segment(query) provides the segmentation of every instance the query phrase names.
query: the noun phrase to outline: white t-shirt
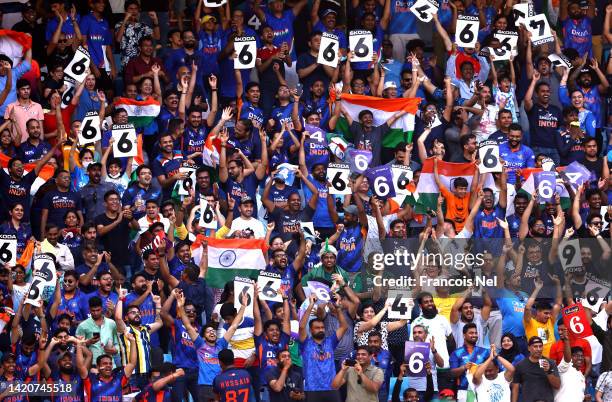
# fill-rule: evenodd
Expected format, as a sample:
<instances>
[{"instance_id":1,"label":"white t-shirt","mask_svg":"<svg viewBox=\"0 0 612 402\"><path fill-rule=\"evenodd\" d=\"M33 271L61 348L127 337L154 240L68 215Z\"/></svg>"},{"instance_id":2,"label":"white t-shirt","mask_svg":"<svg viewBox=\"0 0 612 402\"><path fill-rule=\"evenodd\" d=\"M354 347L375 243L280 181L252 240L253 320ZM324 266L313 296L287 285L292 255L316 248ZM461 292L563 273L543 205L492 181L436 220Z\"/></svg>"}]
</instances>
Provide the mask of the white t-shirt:
<instances>
[{"instance_id":1,"label":"white t-shirt","mask_svg":"<svg viewBox=\"0 0 612 402\"><path fill-rule=\"evenodd\" d=\"M138 222L140 228L139 230L139 234L146 232L153 223L160 222L163 224L164 232L166 232L167 233L170 227L170 220L164 217L160 214L158 214L158 216L159 220L154 222L149 221L148 217L146 215L139 219Z\"/></svg>"},{"instance_id":2,"label":"white t-shirt","mask_svg":"<svg viewBox=\"0 0 612 402\"><path fill-rule=\"evenodd\" d=\"M561 386L555 394L554 399L555 402L577 401L581 401L584 399L585 389L585 377L580 371L573 367L573 364L567 362L563 359L558 365L558 369L561 382Z\"/></svg>"},{"instance_id":3,"label":"white t-shirt","mask_svg":"<svg viewBox=\"0 0 612 402\"><path fill-rule=\"evenodd\" d=\"M449 320L441 314L437 314L433 319L427 319L421 315L414 320L411 326L420 325L424 326L428 331L428 335L426 342L430 341L432 336L434 337L436 349L444 362L443 368L450 368L449 359L449 355L446 344L446 338L453 333L451 327ZM413 336L410 332L410 340L413 340Z\"/></svg>"},{"instance_id":4,"label":"white t-shirt","mask_svg":"<svg viewBox=\"0 0 612 402\"><path fill-rule=\"evenodd\" d=\"M483 375L482 379L479 385L475 386L475 389L478 401L495 402L511 402L511 395L510 382L507 381L503 372L500 372L494 380L489 380Z\"/></svg>"},{"instance_id":5,"label":"white t-shirt","mask_svg":"<svg viewBox=\"0 0 612 402\"><path fill-rule=\"evenodd\" d=\"M477 142L479 143L485 140L493 133L497 130L497 117L499 110L498 106L494 105L487 105L480 119L479 123L477 127L473 132L477 138ZM473 107L479 109L483 108L478 104Z\"/></svg>"},{"instance_id":6,"label":"white t-shirt","mask_svg":"<svg viewBox=\"0 0 612 402\"><path fill-rule=\"evenodd\" d=\"M234 232L240 230L252 229L255 238L265 238L266 230L262 222L255 218L246 219L241 217L237 217L239 218L234 219L231 226L230 235Z\"/></svg>"}]
</instances>

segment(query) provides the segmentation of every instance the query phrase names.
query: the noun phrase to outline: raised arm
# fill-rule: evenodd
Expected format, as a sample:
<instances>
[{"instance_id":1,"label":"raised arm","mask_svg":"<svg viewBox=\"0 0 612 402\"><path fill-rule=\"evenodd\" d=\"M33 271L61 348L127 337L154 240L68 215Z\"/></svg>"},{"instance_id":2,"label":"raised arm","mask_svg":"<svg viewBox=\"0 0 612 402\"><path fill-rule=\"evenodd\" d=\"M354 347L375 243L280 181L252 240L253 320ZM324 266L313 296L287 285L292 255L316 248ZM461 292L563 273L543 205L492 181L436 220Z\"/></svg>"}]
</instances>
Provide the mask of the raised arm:
<instances>
[{"instance_id":1,"label":"raised arm","mask_svg":"<svg viewBox=\"0 0 612 402\"><path fill-rule=\"evenodd\" d=\"M134 336L130 331L124 334L125 339L127 339L130 345L130 349L129 362L125 365L124 370L125 376L129 378L132 374L133 371L136 366L138 360L137 351L137 345Z\"/></svg>"},{"instance_id":2,"label":"raised arm","mask_svg":"<svg viewBox=\"0 0 612 402\"><path fill-rule=\"evenodd\" d=\"M523 322L528 323L532 317L532 309L535 302L539 293L543 286L543 283L541 279L538 278L534 280L535 287L526 304L524 309Z\"/></svg>"},{"instance_id":3,"label":"raised arm","mask_svg":"<svg viewBox=\"0 0 612 402\"><path fill-rule=\"evenodd\" d=\"M434 12L433 17L434 22L436 29L436 30L442 39L446 51L449 52L452 50L452 41L451 41L449 36L445 29L440 22L436 12L435 14Z\"/></svg>"},{"instance_id":4,"label":"raised arm","mask_svg":"<svg viewBox=\"0 0 612 402\"><path fill-rule=\"evenodd\" d=\"M187 316L184 311L185 297L182 292L176 295L177 307L176 305L177 316L179 316L189 335L193 342L199 337L198 332L191 324Z\"/></svg>"},{"instance_id":5,"label":"raised arm","mask_svg":"<svg viewBox=\"0 0 612 402\"><path fill-rule=\"evenodd\" d=\"M224 339L229 343L234 334L238 327L243 321L244 315L248 301L248 294L244 293L241 298L241 306L237 314L232 323L227 330L224 335ZM255 304L257 301L252 302Z\"/></svg>"},{"instance_id":6,"label":"raised arm","mask_svg":"<svg viewBox=\"0 0 612 402\"><path fill-rule=\"evenodd\" d=\"M532 79L527 90L525 94L524 101L524 107L527 112L531 110L533 106L533 96L535 87L540 78L540 73L536 71L534 71L532 77Z\"/></svg>"},{"instance_id":7,"label":"raised arm","mask_svg":"<svg viewBox=\"0 0 612 402\"><path fill-rule=\"evenodd\" d=\"M299 341L304 342L308 335L307 328L310 316L317 300L316 296L312 293L309 298L309 304L301 319L299 323Z\"/></svg>"}]
</instances>

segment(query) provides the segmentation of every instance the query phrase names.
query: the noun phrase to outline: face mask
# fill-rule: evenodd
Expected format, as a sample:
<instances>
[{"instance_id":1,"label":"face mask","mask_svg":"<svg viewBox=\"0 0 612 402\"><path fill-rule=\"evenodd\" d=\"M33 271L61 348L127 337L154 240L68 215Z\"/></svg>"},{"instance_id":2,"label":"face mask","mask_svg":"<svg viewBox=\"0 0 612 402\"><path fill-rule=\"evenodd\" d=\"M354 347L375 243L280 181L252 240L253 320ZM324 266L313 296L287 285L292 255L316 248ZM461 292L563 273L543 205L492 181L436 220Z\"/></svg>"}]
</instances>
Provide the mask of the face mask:
<instances>
[{"instance_id":1,"label":"face mask","mask_svg":"<svg viewBox=\"0 0 612 402\"><path fill-rule=\"evenodd\" d=\"M82 162L82 164L83 168L87 169L87 167L93 162L89 161L86 161Z\"/></svg>"}]
</instances>

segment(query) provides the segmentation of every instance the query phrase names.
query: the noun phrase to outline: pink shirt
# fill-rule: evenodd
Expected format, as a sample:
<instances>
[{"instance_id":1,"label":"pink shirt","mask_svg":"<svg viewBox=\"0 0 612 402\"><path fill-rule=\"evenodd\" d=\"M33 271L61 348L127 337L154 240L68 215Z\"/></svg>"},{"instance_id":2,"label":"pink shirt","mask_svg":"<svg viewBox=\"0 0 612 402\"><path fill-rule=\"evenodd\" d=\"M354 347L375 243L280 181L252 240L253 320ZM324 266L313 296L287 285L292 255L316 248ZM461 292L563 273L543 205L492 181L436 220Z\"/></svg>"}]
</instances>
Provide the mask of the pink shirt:
<instances>
[{"instance_id":1,"label":"pink shirt","mask_svg":"<svg viewBox=\"0 0 612 402\"><path fill-rule=\"evenodd\" d=\"M32 101L26 106L21 105L18 100L16 102L9 104L5 112L4 118L6 119L10 118L11 110L14 109L14 115L17 123L21 131L21 143L25 142L28 137L26 126L27 121L33 118L42 122L44 120L44 116L42 108L40 104ZM42 132L42 124L41 126L41 134Z\"/></svg>"}]
</instances>

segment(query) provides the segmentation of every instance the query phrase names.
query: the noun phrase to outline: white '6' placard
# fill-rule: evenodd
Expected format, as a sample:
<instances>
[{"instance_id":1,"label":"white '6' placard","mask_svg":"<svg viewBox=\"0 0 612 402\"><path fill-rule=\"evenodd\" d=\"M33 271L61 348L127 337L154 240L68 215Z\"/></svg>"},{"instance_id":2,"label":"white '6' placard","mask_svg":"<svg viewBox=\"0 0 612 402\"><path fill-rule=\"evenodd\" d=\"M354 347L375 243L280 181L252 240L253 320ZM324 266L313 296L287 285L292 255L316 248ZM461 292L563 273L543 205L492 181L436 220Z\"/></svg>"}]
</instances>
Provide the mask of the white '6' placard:
<instances>
[{"instance_id":1,"label":"white '6' placard","mask_svg":"<svg viewBox=\"0 0 612 402\"><path fill-rule=\"evenodd\" d=\"M259 274L257 283L259 291L259 298L263 300L277 302L283 302L283 296L280 291L281 287L281 278L280 274L275 273L271 272L261 271Z\"/></svg>"},{"instance_id":2,"label":"white '6' placard","mask_svg":"<svg viewBox=\"0 0 612 402\"><path fill-rule=\"evenodd\" d=\"M245 37L236 37L234 40L234 45L236 56L234 60L234 69L250 69L255 67L256 53L257 49L257 45L255 37L249 36Z\"/></svg>"},{"instance_id":3,"label":"white '6' placard","mask_svg":"<svg viewBox=\"0 0 612 402\"><path fill-rule=\"evenodd\" d=\"M438 12L439 5L437 1L433 0L418 0L409 8L421 22L430 22L433 18L433 14Z\"/></svg>"},{"instance_id":4,"label":"white '6' placard","mask_svg":"<svg viewBox=\"0 0 612 402\"><path fill-rule=\"evenodd\" d=\"M502 47L497 48L493 48L489 47L489 51L492 56L494 61L499 61L510 60L512 53L513 52Z\"/></svg>"},{"instance_id":5,"label":"white '6' placard","mask_svg":"<svg viewBox=\"0 0 612 402\"><path fill-rule=\"evenodd\" d=\"M500 42L500 47L512 52L512 54L517 55L518 35L515 31L497 31L494 35Z\"/></svg>"},{"instance_id":6,"label":"white '6' placard","mask_svg":"<svg viewBox=\"0 0 612 402\"><path fill-rule=\"evenodd\" d=\"M88 51L84 47L80 46L75 53L73 57L68 65L64 70L65 75L69 76L79 83L83 82L86 78L90 62L90 56Z\"/></svg>"},{"instance_id":7,"label":"white '6' placard","mask_svg":"<svg viewBox=\"0 0 612 402\"><path fill-rule=\"evenodd\" d=\"M42 299L45 292L45 287L54 286L56 282L56 272L54 260L49 256L45 254L34 255L32 266L33 266L33 279L31 283L30 288L26 297L25 303L31 304L35 306L38 305L40 300Z\"/></svg>"},{"instance_id":8,"label":"white '6' placard","mask_svg":"<svg viewBox=\"0 0 612 402\"><path fill-rule=\"evenodd\" d=\"M189 195L189 191L193 188L193 184L195 183L195 174L196 170L195 166L190 164L186 161L183 161L179 169L179 173L186 173L187 177L181 180L179 185L178 192L179 195Z\"/></svg>"},{"instance_id":9,"label":"white '6' placard","mask_svg":"<svg viewBox=\"0 0 612 402\"><path fill-rule=\"evenodd\" d=\"M68 77L64 77L64 83L65 89L62 94L61 101L61 108L64 109L68 107L71 103L75 94L76 90L77 84L74 80Z\"/></svg>"},{"instance_id":10,"label":"white '6' placard","mask_svg":"<svg viewBox=\"0 0 612 402\"><path fill-rule=\"evenodd\" d=\"M114 139L113 146L113 154L115 158L129 157L133 157L137 156L137 145L136 132L134 126L131 124L126 124L124 125L114 125L112 128L112 138Z\"/></svg>"},{"instance_id":11,"label":"white '6' placard","mask_svg":"<svg viewBox=\"0 0 612 402\"><path fill-rule=\"evenodd\" d=\"M238 312L241 307L241 299L243 294L247 294L247 303L245 312L243 316L253 317L254 290L254 283L250 278L235 277L234 282L234 306Z\"/></svg>"},{"instance_id":12,"label":"white '6' placard","mask_svg":"<svg viewBox=\"0 0 612 402\"><path fill-rule=\"evenodd\" d=\"M500 160L499 147L496 141L484 141L480 143L479 152L479 158L481 162L479 169L480 173L495 172L502 172L502 166Z\"/></svg>"},{"instance_id":13,"label":"white '6' placard","mask_svg":"<svg viewBox=\"0 0 612 402\"><path fill-rule=\"evenodd\" d=\"M373 39L371 31L361 30L354 30L350 31L349 42L349 48L353 51L354 55L351 61L354 62L371 62L373 55Z\"/></svg>"},{"instance_id":14,"label":"white '6' placard","mask_svg":"<svg viewBox=\"0 0 612 402\"><path fill-rule=\"evenodd\" d=\"M475 16L459 16L456 24L456 28L455 41L459 47L470 48L474 48L476 44L478 39L479 24L479 18Z\"/></svg>"},{"instance_id":15,"label":"white '6' placard","mask_svg":"<svg viewBox=\"0 0 612 402\"><path fill-rule=\"evenodd\" d=\"M329 188L329 194L351 194L352 192L351 188L349 185L350 169L348 164L329 163L327 171L327 180L331 185Z\"/></svg>"},{"instance_id":16,"label":"white '6' placard","mask_svg":"<svg viewBox=\"0 0 612 402\"><path fill-rule=\"evenodd\" d=\"M338 36L330 33L324 32L322 35L320 45L317 61L318 64L326 65L332 67L337 67L339 58L339 41Z\"/></svg>"},{"instance_id":17,"label":"white '6' placard","mask_svg":"<svg viewBox=\"0 0 612 402\"><path fill-rule=\"evenodd\" d=\"M402 165L392 165L393 184L394 184L396 195L407 195L411 192L406 188L412 179L414 175L413 171L408 166Z\"/></svg>"},{"instance_id":18,"label":"white '6' placard","mask_svg":"<svg viewBox=\"0 0 612 402\"><path fill-rule=\"evenodd\" d=\"M201 197L199 207L200 210L199 226L209 229L217 229L218 227L216 218L216 214L211 205L207 201L204 197Z\"/></svg>"},{"instance_id":19,"label":"white '6' placard","mask_svg":"<svg viewBox=\"0 0 612 402\"><path fill-rule=\"evenodd\" d=\"M100 119L98 113L93 111L91 111L86 113L85 117L82 121L80 128L78 132L78 140L80 145L86 145L84 144L94 143L101 140L101 136Z\"/></svg>"},{"instance_id":20,"label":"white '6' placard","mask_svg":"<svg viewBox=\"0 0 612 402\"><path fill-rule=\"evenodd\" d=\"M11 235L4 234L0 234L0 263L4 264L8 264L12 266L16 265L17 245L17 240L15 236Z\"/></svg>"}]
</instances>

